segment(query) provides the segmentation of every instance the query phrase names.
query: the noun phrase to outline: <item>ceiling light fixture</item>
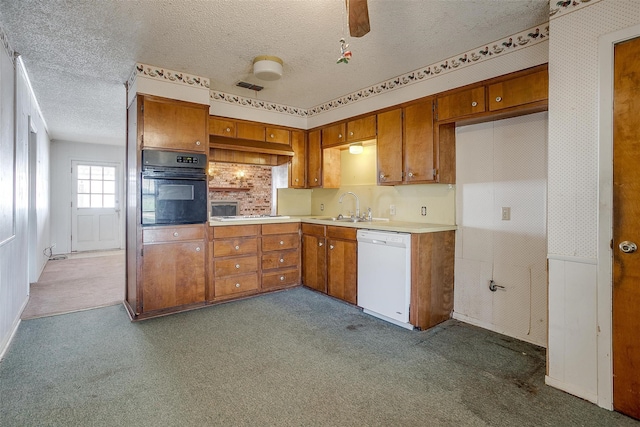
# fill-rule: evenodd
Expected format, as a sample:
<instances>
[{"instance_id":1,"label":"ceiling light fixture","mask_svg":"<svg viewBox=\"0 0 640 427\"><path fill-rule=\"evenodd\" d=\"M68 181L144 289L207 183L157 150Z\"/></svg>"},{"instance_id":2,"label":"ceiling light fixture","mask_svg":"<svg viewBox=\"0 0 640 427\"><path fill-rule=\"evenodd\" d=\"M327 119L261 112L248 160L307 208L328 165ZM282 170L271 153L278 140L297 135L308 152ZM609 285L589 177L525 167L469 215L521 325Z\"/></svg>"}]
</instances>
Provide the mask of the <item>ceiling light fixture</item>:
<instances>
[{"instance_id":1,"label":"ceiling light fixture","mask_svg":"<svg viewBox=\"0 0 640 427\"><path fill-rule=\"evenodd\" d=\"M349 153L352 154L359 154L363 153L363 144L361 143L356 143L349 145Z\"/></svg>"},{"instance_id":2,"label":"ceiling light fixture","mask_svg":"<svg viewBox=\"0 0 640 427\"><path fill-rule=\"evenodd\" d=\"M279 57L263 55L254 58L253 65L253 72L254 76L261 80L272 81L280 79L283 73L283 61Z\"/></svg>"}]
</instances>

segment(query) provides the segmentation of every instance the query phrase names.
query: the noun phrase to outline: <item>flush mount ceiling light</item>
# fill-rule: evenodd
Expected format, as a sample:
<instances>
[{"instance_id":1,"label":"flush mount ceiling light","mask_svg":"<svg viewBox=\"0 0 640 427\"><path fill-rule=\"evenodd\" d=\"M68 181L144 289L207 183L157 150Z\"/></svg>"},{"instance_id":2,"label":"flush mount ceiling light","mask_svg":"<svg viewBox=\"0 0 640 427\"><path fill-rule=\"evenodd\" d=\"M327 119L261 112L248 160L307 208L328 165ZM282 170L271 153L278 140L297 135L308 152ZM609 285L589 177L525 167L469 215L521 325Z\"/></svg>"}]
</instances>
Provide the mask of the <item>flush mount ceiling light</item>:
<instances>
[{"instance_id":1,"label":"flush mount ceiling light","mask_svg":"<svg viewBox=\"0 0 640 427\"><path fill-rule=\"evenodd\" d=\"M363 144L361 143L356 143L349 145L349 153L352 154L359 154L363 153Z\"/></svg>"},{"instance_id":2,"label":"flush mount ceiling light","mask_svg":"<svg viewBox=\"0 0 640 427\"><path fill-rule=\"evenodd\" d=\"M253 65L253 72L254 76L261 80L270 81L277 80L282 77L283 71L283 61L279 57L263 55L254 58Z\"/></svg>"}]
</instances>

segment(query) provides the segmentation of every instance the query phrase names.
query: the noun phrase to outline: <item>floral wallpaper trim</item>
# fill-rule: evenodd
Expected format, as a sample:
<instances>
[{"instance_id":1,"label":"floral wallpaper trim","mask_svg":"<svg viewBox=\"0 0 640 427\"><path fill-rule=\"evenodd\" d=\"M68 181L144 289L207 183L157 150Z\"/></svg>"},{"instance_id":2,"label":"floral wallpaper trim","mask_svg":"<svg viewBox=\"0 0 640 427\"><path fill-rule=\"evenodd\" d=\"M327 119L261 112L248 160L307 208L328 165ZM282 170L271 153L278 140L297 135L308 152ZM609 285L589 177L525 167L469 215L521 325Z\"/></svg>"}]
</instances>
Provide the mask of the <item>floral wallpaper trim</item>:
<instances>
[{"instance_id":1,"label":"floral wallpaper trim","mask_svg":"<svg viewBox=\"0 0 640 427\"><path fill-rule=\"evenodd\" d=\"M223 92L211 90L210 93L210 100L218 102L224 102L246 107L251 107L258 109L301 117L307 117L307 110L302 108L288 106L271 102L248 98L236 95L228 94Z\"/></svg>"},{"instance_id":2,"label":"floral wallpaper trim","mask_svg":"<svg viewBox=\"0 0 640 427\"><path fill-rule=\"evenodd\" d=\"M308 116L312 116L326 112L360 100L368 98L438 76L502 55L546 41L549 37L549 25L546 23L540 26L532 28L503 39L449 58L391 79L314 107L308 110Z\"/></svg>"},{"instance_id":3,"label":"floral wallpaper trim","mask_svg":"<svg viewBox=\"0 0 640 427\"><path fill-rule=\"evenodd\" d=\"M138 76L142 76L158 80L194 87L210 89L210 79L185 73L148 65L137 62L135 68L127 83L129 88L134 83Z\"/></svg>"},{"instance_id":4,"label":"floral wallpaper trim","mask_svg":"<svg viewBox=\"0 0 640 427\"><path fill-rule=\"evenodd\" d=\"M550 0L550 10L549 15L551 19L555 18L559 16L564 12L571 12L596 3L602 0Z\"/></svg>"},{"instance_id":5,"label":"floral wallpaper trim","mask_svg":"<svg viewBox=\"0 0 640 427\"><path fill-rule=\"evenodd\" d=\"M15 59L17 55L17 54L10 45L7 34L5 33L4 28L0 26L0 42L4 48L7 54L14 65L15 67Z\"/></svg>"}]
</instances>

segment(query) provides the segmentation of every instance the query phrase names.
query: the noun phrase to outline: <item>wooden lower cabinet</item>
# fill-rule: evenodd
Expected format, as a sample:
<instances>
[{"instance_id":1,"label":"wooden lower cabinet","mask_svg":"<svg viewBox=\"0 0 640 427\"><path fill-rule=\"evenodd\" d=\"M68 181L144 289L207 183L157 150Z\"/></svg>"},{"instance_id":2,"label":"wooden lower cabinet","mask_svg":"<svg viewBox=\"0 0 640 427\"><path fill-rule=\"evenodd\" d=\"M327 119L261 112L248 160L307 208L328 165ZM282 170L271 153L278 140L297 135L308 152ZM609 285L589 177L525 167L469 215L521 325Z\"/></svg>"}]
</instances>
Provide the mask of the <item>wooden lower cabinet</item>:
<instances>
[{"instance_id":1,"label":"wooden lower cabinet","mask_svg":"<svg viewBox=\"0 0 640 427\"><path fill-rule=\"evenodd\" d=\"M313 289L353 304L357 304L357 252L356 229L348 227L314 225L309 224L302 224L303 264L303 285Z\"/></svg>"},{"instance_id":2,"label":"wooden lower cabinet","mask_svg":"<svg viewBox=\"0 0 640 427\"><path fill-rule=\"evenodd\" d=\"M327 226L327 294L353 304L357 304L357 251L356 228Z\"/></svg>"},{"instance_id":3,"label":"wooden lower cabinet","mask_svg":"<svg viewBox=\"0 0 640 427\"><path fill-rule=\"evenodd\" d=\"M205 296L205 251L204 229L202 225L192 226L160 227L147 228L143 229L143 247L141 261L141 287L142 291L141 302L141 314L204 302Z\"/></svg>"}]
</instances>

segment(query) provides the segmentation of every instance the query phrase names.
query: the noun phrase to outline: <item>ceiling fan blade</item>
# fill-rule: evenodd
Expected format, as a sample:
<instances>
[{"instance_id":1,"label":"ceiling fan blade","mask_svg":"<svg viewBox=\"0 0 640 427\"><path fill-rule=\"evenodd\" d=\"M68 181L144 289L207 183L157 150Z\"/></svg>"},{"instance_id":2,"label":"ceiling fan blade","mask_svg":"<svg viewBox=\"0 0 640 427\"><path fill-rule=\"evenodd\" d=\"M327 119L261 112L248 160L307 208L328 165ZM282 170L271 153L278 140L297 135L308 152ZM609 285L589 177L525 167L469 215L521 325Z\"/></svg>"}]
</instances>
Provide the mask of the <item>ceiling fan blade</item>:
<instances>
[{"instance_id":1,"label":"ceiling fan blade","mask_svg":"<svg viewBox=\"0 0 640 427\"><path fill-rule=\"evenodd\" d=\"M349 29L351 37L361 37L367 34L370 30L369 16L368 11L367 0L346 0L349 19Z\"/></svg>"}]
</instances>

